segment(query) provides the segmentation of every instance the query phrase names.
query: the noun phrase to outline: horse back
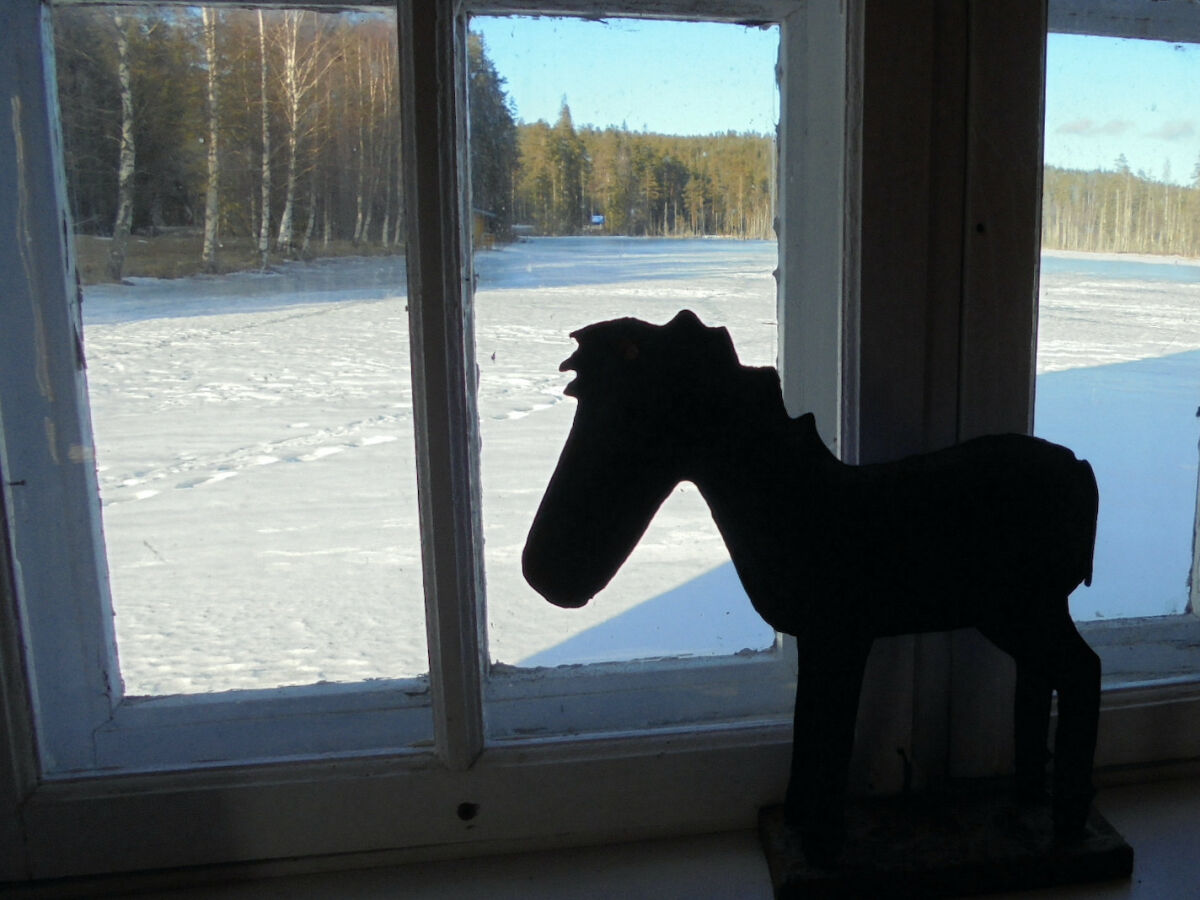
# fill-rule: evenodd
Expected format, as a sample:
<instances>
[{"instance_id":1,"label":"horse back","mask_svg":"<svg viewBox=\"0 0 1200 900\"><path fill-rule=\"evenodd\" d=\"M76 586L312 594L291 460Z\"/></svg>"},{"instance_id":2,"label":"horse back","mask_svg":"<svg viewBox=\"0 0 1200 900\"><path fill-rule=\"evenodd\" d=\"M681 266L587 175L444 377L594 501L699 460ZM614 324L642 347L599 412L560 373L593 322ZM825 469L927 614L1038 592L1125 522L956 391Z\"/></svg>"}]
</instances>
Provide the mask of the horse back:
<instances>
[{"instance_id":1,"label":"horse back","mask_svg":"<svg viewBox=\"0 0 1200 900\"><path fill-rule=\"evenodd\" d=\"M1091 582L1099 494L1091 466L1064 447L1023 434L981 437L950 448L883 465L862 467L854 472L858 502L849 504L859 518L844 534L851 545L858 543L873 557L861 571L873 582L868 590L890 589L958 608L964 597L998 597L1011 594L1067 596L1078 584Z\"/></svg>"}]
</instances>

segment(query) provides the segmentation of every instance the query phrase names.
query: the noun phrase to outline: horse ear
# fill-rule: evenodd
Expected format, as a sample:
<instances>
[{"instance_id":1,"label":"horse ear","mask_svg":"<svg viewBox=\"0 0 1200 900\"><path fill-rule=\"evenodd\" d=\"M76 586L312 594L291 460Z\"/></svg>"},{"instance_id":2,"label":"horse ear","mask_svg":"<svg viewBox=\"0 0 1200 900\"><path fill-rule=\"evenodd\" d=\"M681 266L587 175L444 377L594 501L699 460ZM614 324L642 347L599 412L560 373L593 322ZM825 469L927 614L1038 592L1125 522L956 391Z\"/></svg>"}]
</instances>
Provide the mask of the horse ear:
<instances>
[{"instance_id":1,"label":"horse ear","mask_svg":"<svg viewBox=\"0 0 1200 900\"><path fill-rule=\"evenodd\" d=\"M678 312L674 318L668 323L667 327L672 328L704 328L703 322L699 318L692 310L685 309Z\"/></svg>"}]
</instances>

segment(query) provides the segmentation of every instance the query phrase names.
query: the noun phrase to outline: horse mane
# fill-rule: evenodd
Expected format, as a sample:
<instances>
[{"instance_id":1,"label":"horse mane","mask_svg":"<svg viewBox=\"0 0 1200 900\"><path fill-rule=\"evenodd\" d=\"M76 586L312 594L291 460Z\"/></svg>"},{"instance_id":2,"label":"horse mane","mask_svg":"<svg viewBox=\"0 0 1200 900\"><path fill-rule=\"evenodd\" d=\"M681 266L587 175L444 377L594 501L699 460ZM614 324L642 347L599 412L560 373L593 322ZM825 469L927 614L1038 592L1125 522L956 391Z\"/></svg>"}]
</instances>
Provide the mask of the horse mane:
<instances>
[{"instance_id":1,"label":"horse mane","mask_svg":"<svg viewBox=\"0 0 1200 900\"><path fill-rule=\"evenodd\" d=\"M777 368L741 365L727 328L705 326L692 310L682 310L667 324L657 325L629 317L590 324L571 333L579 348L560 365L560 371L576 371L576 378L567 385L563 393L582 401L590 397L612 401L644 395L647 390L663 390L676 395L703 398L705 419L729 428L737 421L762 436L764 431L791 438L800 450L827 452L810 413L793 419L787 412Z\"/></svg>"},{"instance_id":2,"label":"horse mane","mask_svg":"<svg viewBox=\"0 0 1200 900\"><path fill-rule=\"evenodd\" d=\"M741 365L728 332L724 327L711 328L704 325L693 311L683 309L669 323L658 325L627 317L592 324L570 333L579 346L560 366L560 371L574 370L578 375L564 390L568 396L586 395L593 385L612 387L634 378L679 379L696 382L723 382L748 369Z\"/></svg>"}]
</instances>

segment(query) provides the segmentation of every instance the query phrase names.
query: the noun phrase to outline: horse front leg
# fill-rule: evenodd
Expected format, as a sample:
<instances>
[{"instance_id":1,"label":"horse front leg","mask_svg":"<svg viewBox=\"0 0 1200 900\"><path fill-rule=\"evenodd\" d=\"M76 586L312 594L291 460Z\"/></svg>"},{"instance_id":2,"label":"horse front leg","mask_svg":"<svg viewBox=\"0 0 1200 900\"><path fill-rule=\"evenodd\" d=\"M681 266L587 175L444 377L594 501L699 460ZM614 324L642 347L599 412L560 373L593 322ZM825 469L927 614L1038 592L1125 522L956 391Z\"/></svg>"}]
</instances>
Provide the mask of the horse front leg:
<instances>
[{"instance_id":1,"label":"horse front leg","mask_svg":"<svg viewBox=\"0 0 1200 900\"><path fill-rule=\"evenodd\" d=\"M1018 797L1024 801L1036 803L1046 798L1046 768L1050 758L1048 747L1049 724L1053 687L1043 674L1034 670L1030 664L1018 665L1014 706L1015 772Z\"/></svg>"},{"instance_id":2,"label":"horse front leg","mask_svg":"<svg viewBox=\"0 0 1200 900\"><path fill-rule=\"evenodd\" d=\"M798 832L806 859L813 865L826 868L833 866L845 842L844 808L850 759L864 671L872 640L862 635L835 635L824 633L797 638L799 666L794 717L793 746L789 783L785 803L785 822Z\"/></svg>"}]
</instances>

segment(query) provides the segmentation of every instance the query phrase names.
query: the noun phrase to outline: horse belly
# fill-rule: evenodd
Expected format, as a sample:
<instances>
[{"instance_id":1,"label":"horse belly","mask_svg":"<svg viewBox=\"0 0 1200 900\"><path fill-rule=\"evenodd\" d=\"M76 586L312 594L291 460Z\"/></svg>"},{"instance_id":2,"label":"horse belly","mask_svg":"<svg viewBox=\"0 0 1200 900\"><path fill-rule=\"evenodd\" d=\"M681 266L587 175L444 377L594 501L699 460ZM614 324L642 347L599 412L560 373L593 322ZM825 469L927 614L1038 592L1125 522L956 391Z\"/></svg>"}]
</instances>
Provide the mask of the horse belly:
<instances>
[{"instance_id":1,"label":"horse belly","mask_svg":"<svg viewBox=\"0 0 1200 900\"><path fill-rule=\"evenodd\" d=\"M907 527L895 527L889 537L880 535L870 591L882 598L873 605L890 607L882 617L896 633L951 629L972 625L996 615L1041 616L1041 606L1062 601L1080 583L1090 579L1096 509L1095 485L1090 467L1065 450L1040 442L1031 444L1032 462L1023 454L1017 459L1027 465L968 471L962 479L949 479L936 490L914 498Z\"/></svg>"}]
</instances>

